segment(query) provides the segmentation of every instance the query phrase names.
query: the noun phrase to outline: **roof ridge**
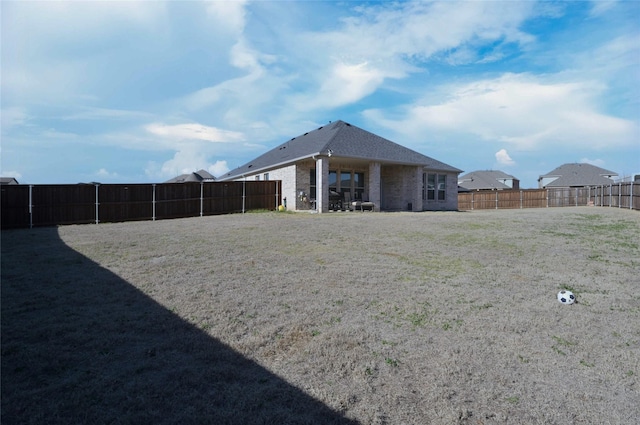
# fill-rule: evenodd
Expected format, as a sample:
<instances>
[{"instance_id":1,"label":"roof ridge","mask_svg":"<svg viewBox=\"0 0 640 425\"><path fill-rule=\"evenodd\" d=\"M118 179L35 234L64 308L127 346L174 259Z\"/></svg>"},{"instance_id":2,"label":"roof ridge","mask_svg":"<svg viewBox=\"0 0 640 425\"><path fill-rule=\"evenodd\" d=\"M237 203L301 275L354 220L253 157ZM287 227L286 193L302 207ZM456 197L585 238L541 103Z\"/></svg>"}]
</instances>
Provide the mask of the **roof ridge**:
<instances>
[{"instance_id":1,"label":"roof ridge","mask_svg":"<svg viewBox=\"0 0 640 425\"><path fill-rule=\"evenodd\" d=\"M335 132L332 137L330 137L326 144L325 144L321 150L321 151L326 150L328 151L331 144L337 137L345 128L345 124L346 125L352 126L351 125L341 120L338 120L334 122L329 124L333 124L332 130L336 128L336 126L340 125L338 129L335 130Z\"/></svg>"}]
</instances>

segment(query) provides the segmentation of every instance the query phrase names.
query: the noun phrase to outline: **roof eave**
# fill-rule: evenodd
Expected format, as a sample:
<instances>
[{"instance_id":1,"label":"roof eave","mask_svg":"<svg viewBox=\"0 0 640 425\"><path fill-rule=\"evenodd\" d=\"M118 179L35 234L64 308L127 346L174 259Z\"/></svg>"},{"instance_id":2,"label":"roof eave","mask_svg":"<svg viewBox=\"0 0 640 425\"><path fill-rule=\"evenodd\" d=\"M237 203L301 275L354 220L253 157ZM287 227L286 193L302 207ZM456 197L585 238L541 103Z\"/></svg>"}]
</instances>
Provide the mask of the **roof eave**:
<instances>
[{"instance_id":1,"label":"roof eave","mask_svg":"<svg viewBox=\"0 0 640 425\"><path fill-rule=\"evenodd\" d=\"M251 170L248 170L244 172L239 172L235 174L230 175L218 178L217 181L227 181L235 179L240 177L244 177L250 175L254 175L262 172L269 171L274 169L281 168L286 165L294 164L300 161L312 158L316 156L321 156L320 152L315 153L276 163Z\"/></svg>"}]
</instances>

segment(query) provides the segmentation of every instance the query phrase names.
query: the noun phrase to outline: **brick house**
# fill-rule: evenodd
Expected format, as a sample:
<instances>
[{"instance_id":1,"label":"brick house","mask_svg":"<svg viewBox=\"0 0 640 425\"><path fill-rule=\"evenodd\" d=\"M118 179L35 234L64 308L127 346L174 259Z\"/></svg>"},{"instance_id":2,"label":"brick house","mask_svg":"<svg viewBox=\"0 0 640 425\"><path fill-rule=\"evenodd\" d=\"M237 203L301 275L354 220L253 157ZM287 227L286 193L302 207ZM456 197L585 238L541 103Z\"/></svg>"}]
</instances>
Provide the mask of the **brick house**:
<instances>
[{"instance_id":1,"label":"brick house","mask_svg":"<svg viewBox=\"0 0 640 425\"><path fill-rule=\"evenodd\" d=\"M315 209L319 212L345 208L353 201L370 201L376 210L393 211L457 210L457 180L461 170L414 151L343 121L336 121L293 138L249 162L220 177L216 181L249 180L282 180L282 197L287 199L287 209L304 210Z\"/></svg>"},{"instance_id":2,"label":"brick house","mask_svg":"<svg viewBox=\"0 0 640 425\"><path fill-rule=\"evenodd\" d=\"M469 191L473 190L477 191L482 190L519 190L519 179L513 176L498 170L480 170L468 173L459 177L458 182L460 187Z\"/></svg>"},{"instance_id":3,"label":"brick house","mask_svg":"<svg viewBox=\"0 0 640 425\"><path fill-rule=\"evenodd\" d=\"M613 183L613 177L618 177L617 173L586 163L566 163L544 175L539 176L538 181L539 188L551 188L555 187L560 188L590 186L607 186Z\"/></svg>"}]
</instances>

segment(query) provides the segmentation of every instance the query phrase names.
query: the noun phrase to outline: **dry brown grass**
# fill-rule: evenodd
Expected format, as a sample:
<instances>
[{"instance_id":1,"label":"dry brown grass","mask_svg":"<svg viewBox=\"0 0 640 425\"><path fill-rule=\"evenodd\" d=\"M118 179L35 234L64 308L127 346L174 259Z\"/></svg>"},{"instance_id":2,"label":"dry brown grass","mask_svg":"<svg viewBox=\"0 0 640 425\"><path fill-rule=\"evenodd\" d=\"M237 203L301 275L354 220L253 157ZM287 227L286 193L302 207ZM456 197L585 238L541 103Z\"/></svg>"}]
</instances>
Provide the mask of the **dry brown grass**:
<instances>
[{"instance_id":1,"label":"dry brown grass","mask_svg":"<svg viewBox=\"0 0 640 425\"><path fill-rule=\"evenodd\" d=\"M234 215L154 222L90 225L2 232L2 423L361 423L366 424L489 423L635 423L640 419L640 325L640 216L635 211L584 207L574 208L456 213L338 213L321 215L277 213ZM578 293L578 305L560 306L554 295L564 287Z\"/></svg>"}]
</instances>

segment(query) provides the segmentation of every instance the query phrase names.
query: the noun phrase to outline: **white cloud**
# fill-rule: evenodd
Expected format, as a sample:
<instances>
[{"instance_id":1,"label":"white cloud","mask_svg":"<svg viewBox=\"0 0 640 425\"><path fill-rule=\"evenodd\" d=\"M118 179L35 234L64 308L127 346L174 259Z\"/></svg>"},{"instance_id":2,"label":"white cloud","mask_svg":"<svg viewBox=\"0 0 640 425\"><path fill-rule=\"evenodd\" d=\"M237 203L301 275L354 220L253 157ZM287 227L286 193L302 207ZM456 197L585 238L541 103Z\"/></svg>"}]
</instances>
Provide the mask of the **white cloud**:
<instances>
[{"instance_id":1,"label":"white cloud","mask_svg":"<svg viewBox=\"0 0 640 425\"><path fill-rule=\"evenodd\" d=\"M209 2L207 9L207 14L215 22L216 26L232 33L241 34L245 27L245 14L246 16L245 6L247 2L245 0L223 1L214 1Z\"/></svg>"},{"instance_id":2,"label":"white cloud","mask_svg":"<svg viewBox=\"0 0 640 425\"><path fill-rule=\"evenodd\" d=\"M510 157L506 149L502 149L495 153L495 157L498 163L498 164L506 166L511 166L515 165L515 161Z\"/></svg>"},{"instance_id":3,"label":"white cloud","mask_svg":"<svg viewBox=\"0 0 640 425\"><path fill-rule=\"evenodd\" d=\"M153 123L145 126L145 129L152 134L177 141L192 140L199 140L223 143L227 142L240 141L244 140L244 135L239 132L229 131L194 123L174 125L167 125L159 123Z\"/></svg>"},{"instance_id":4,"label":"white cloud","mask_svg":"<svg viewBox=\"0 0 640 425\"><path fill-rule=\"evenodd\" d=\"M136 38L144 42L148 33L153 33L155 39L160 38L167 15L167 2L101 2L89 1L83 2L48 1L44 2L2 2L2 26L3 74L2 79L3 97L20 99L22 103L29 100L38 103L50 100L60 104L82 95L96 77L97 70L89 64L102 56L108 56L110 64L118 59L114 52L135 43Z\"/></svg>"},{"instance_id":5,"label":"white cloud","mask_svg":"<svg viewBox=\"0 0 640 425\"><path fill-rule=\"evenodd\" d=\"M155 147L159 150L170 150L174 152L173 157L159 165L155 162L149 162L145 170L147 176L156 180L165 180L183 174L194 172L205 168L214 175L220 175L229 171L226 160L218 160L213 163L209 162L211 157L222 152L219 147L233 145L233 149L243 144L234 142L241 142L245 139L243 133L224 130L199 124L190 124L168 125L156 123L145 126L145 130L150 133L161 138L161 143Z\"/></svg>"},{"instance_id":6,"label":"white cloud","mask_svg":"<svg viewBox=\"0 0 640 425\"><path fill-rule=\"evenodd\" d=\"M530 43L534 38L518 29L518 26L535 12L534 5L527 2L467 2L463 4L452 2L408 2L406 3L389 3L361 9L361 15L344 19L344 28L325 35L317 35L320 42L327 43L328 48L343 54L367 59L394 59L398 60L415 59L424 60L439 52L446 52L469 43L475 44L489 41L502 40L515 43Z\"/></svg>"},{"instance_id":7,"label":"white cloud","mask_svg":"<svg viewBox=\"0 0 640 425\"><path fill-rule=\"evenodd\" d=\"M106 168L100 168L95 174L95 176L101 179L107 179L118 178L118 173L112 172L114 173L109 172Z\"/></svg>"},{"instance_id":8,"label":"white cloud","mask_svg":"<svg viewBox=\"0 0 640 425\"><path fill-rule=\"evenodd\" d=\"M12 177L16 179L19 183L22 176L22 175L20 172L11 170L6 170L2 169L4 170L0 170L1 176L4 177Z\"/></svg>"},{"instance_id":9,"label":"white cloud","mask_svg":"<svg viewBox=\"0 0 640 425\"><path fill-rule=\"evenodd\" d=\"M150 178L162 181L184 174L195 172L202 169L206 170L215 176L219 176L228 172L229 168L226 161L222 160L218 160L212 164L208 160L208 155L203 154L203 152L194 145L186 145L181 147L175 153L171 159L159 165L155 162L149 162L145 170L145 174Z\"/></svg>"},{"instance_id":10,"label":"white cloud","mask_svg":"<svg viewBox=\"0 0 640 425\"><path fill-rule=\"evenodd\" d=\"M443 61L452 64L465 64L477 62L493 62L504 56L501 50L506 44L529 44L534 38L518 29L522 22L536 13L535 8L527 2L471 2L462 4L451 2L388 2L354 8L357 14L340 19L338 28L327 32L305 32L298 34L288 34L289 55L288 62L296 61L295 82L300 89L285 98L287 107L282 109L290 114L308 114L314 110L352 105L375 92L389 80L403 80L417 73L424 73L430 61ZM479 55L480 46L485 47ZM286 82L282 86L290 89Z\"/></svg>"},{"instance_id":11,"label":"white cloud","mask_svg":"<svg viewBox=\"0 0 640 425\"><path fill-rule=\"evenodd\" d=\"M119 109L115 109L94 107L81 106L69 114L60 118L63 120L104 120L102 119L111 120L148 119L151 115L150 113L139 111Z\"/></svg>"},{"instance_id":12,"label":"white cloud","mask_svg":"<svg viewBox=\"0 0 640 425\"><path fill-rule=\"evenodd\" d=\"M618 0L592 0L591 3L592 8L590 12L590 16L595 17L599 16L603 14L614 7Z\"/></svg>"},{"instance_id":13,"label":"white cloud","mask_svg":"<svg viewBox=\"0 0 640 425\"><path fill-rule=\"evenodd\" d=\"M206 165L206 161L204 161L200 152L190 149L186 149L184 150L180 150L176 152L171 160L164 162L161 168L161 175L166 176L175 176L196 171Z\"/></svg>"},{"instance_id":14,"label":"white cloud","mask_svg":"<svg viewBox=\"0 0 640 425\"><path fill-rule=\"evenodd\" d=\"M227 161L221 160L223 161L219 160L215 162L216 163L210 165L206 168L209 173L216 177L220 176L230 171L230 169L227 164Z\"/></svg>"},{"instance_id":15,"label":"white cloud","mask_svg":"<svg viewBox=\"0 0 640 425\"><path fill-rule=\"evenodd\" d=\"M381 111L367 111L366 115L373 119L383 120L383 124L399 132L416 138L426 133L440 132L471 135L487 141L507 142L518 149L528 150L561 145L587 147L596 149L617 146L629 146L637 140L638 126L633 122L598 112L596 98L603 90L603 85L589 81L567 82L553 81L548 77L538 77L527 74L506 74L499 78L478 81L458 86L441 87L440 91L451 94L437 103L432 103L434 96L431 92L421 101L402 109L406 118L397 121L385 120Z\"/></svg>"},{"instance_id":16,"label":"white cloud","mask_svg":"<svg viewBox=\"0 0 640 425\"><path fill-rule=\"evenodd\" d=\"M322 85L319 92L319 97L315 102L315 107L324 107L331 108L353 103L374 92L384 79L384 74L379 70L374 67L369 66L367 62L354 65L349 65L342 63L336 64L331 71L329 76Z\"/></svg>"},{"instance_id":17,"label":"white cloud","mask_svg":"<svg viewBox=\"0 0 640 425\"><path fill-rule=\"evenodd\" d=\"M8 108L4 108L0 111L1 125L1 130L3 134L8 133L10 129L17 126L21 126L26 124L28 120L28 115L25 108L21 107L10 107Z\"/></svg>"}]
</instances>

